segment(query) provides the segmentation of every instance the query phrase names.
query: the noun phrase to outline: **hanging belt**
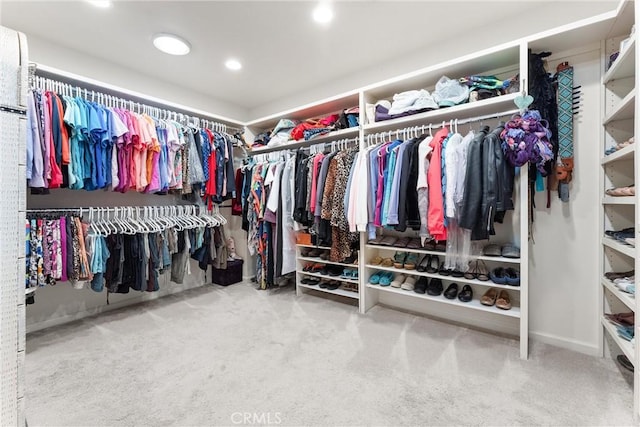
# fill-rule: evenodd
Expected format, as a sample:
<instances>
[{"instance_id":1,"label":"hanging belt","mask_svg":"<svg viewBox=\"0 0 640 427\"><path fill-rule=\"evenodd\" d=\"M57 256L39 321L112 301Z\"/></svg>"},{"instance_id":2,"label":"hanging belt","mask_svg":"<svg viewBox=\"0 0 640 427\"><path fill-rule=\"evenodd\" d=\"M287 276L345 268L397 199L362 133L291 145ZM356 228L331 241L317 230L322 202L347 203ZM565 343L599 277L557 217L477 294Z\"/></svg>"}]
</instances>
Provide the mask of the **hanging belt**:
<instances>
[{"instance_id":1,"label":"hanging belt","mask_svg":"<svg viewBox=\"0 0 640 427\"><path fill-rule=\"evenodd\" d=\"M559 145L558 158L556 169L556 175L559 183L558 190L560 199L564 202L569 202L569 182L571 182L574 164L573 129L573 68L565 62L559 65L557 69L558 94L557 98L558 108L558 141Z\"/></svg>"}]
</instances>

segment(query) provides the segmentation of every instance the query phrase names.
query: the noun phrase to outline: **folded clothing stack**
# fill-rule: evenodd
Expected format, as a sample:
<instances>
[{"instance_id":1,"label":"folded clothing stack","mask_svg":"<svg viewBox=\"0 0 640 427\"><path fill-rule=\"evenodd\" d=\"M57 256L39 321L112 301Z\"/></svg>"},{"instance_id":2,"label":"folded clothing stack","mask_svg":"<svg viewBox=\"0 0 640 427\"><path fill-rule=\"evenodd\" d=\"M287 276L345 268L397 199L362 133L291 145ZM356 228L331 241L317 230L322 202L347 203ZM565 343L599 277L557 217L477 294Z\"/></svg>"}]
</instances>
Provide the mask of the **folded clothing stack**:
<instances>
[{"instance_id":1,"label":"folded clothing stack","mask_svg":"<svg viewBox=\"0 0 640 427\"><path fill-rule=\"evenodd\" d=\"M616 326L617 334L622 338L628 341L632 341L634 338L634 324L635 322L634 317L635 317L633 312L626 313L606 314L605 313L605 317Z\"/></svg>"},{"instance_id":2,"label":"folded clothing stack","mask_svg":"<svg viewBox=\"0 0 640 427\"><path fill-rule=\"evenodd\" d=\"M622 291L630 294L635 295L635 270L624 272L609 272L605 273L605 277L614 283L616 287Z\"/></svg>"}]
</instances>

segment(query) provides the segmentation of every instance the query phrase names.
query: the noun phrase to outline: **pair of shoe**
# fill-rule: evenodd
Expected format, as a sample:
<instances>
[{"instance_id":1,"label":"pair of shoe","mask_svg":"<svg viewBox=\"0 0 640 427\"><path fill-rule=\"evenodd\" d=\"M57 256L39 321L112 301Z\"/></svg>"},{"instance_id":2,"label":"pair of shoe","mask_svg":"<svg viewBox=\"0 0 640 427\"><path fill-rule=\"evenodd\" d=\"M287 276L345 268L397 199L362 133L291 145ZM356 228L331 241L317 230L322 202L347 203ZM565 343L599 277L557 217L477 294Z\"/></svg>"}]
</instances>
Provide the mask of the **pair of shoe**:
<instances>
[{"instance_id":1,"label":"pair of shoe","mask_svg":"<svg viewBox=\"0 0 640 427\"><path fill-rule=\"evenodd\" d=\"M325 289L331 290L335 290L339 288L341 285L341 283L333 280L329 280L327 281L323 280L320 284L319 287Z\"/></svg>"},{"instance_id":2,"label":"pair of shoe","mask_svg":"<svg viewBox=\"0 0 640 427\"><path fill-rule=\"evenodd\" d=\"M437 273L440 267L439 255L425 255L420 261L417 266L417 271L424 272L433 273Z\"/></svg>"},{"instance_id":3,"label":"pair of shoe","mask_svg":"<svg viewBox=\"0 0 640 427\"><path fill-rule=\"evenodd\" d=\"M377 284L381 286L389 286L393 280L395 276L392 272L384 271L379 271L370 276L369 283L373 284Z\"/></svg>"},{"instance_id":4,"label":"pair of shoe","mask_svg":"<svg viewBox=\"0 0 640 427\"><path fill-rule=\"evenodd\" d=\"M358 292L358 284L356 283L345 283L342 285L342 289L353 292Z\"/></svg>"},{"instance_id":5,"label":"pair of shoe","mask_svg":"<svg viewBox=\"0 0 640 427\"><path fill-rule=\"evenodd\" d=\"M416 277L414 276L402 274L398 274L395 278L390 284L391 287L400 288L404 290L413 290L416 282Z\"/></svg>"},{"instance_id":6,"label":"pair of shoe","mask_svg":"<svg viewBox=\"0 0 640 427\"><path fill-rule=\"evenodd\" d=\"M470 302L473 298L473 291L470 285L464 285L461 291L459 292L457 283L451 283L444 292L445 298L450 299L454 299L457 297L462 302Z\"/></svg>"},{"instance_id":7,"label":"pair of shoe","mask_svg":"<svg viewBox=\"0 0 640 427\"><path fill-rule=\"evenodd\" d=\"M321 272L326 268L325 264L310 262L312 263L308 263L303 267L303 271L306 272L320 273L324 274Z\"/></svg>"},{"instance_id":8,"label":"pair of shoe","mask_svg":"<svg viewBox=\"0 0 640 427\"><path fill-rule=\"evenodd\" d=\"M357 280L358 278L358 269L352 268L344 268L342 274L341 273L341 278L348 279Z\"/></svg>"},{"instance_id":9,"label":"pair of shoe","mask_svg":"<svg viewBox=\"0 0 640 427\"><path fill-rule=\"evenodd\" d=\"M482 297L480 303L486 306L492 306L494 305L498 308L505 310L511 310L512 306L509 294L506 290L499 290L495 288L490 288Z\"/></svg>"},{"instance_id":10,"label":"pair of shoe","mask_svg":"<svg viewBox=\"0 0 640 427\"><path fill-rule=\"evenodd\" d=\"M394 256L394 268L403 268L408 270L412 270L416 269L416 265L418 260L418 256L414 253L401 252L397 251Z\"/></svg>"},{"instance_id":11,"label":"pair of shoe","mask_svg":"<svg viewBox=\"0 0 640 427\"><path fill-rule=\"evenodd\" d=\"M437 278L433 278L429 280L427 277L420 277L415 284L414 288L414 292L419 294L423 294L427 293L428 295L435 296L442 294L443 290L443 285L442 280Z\"/></svg>"},{"instance_id":12,"label":"pair of shoe","mask_svg":"<svg viewBox=\"0 0 640 427\"><path fill-rule=\"evenodd\" d=\"M356 251L352 251L351 255L343 260L341 262L345 264L357 264L358 262L358 252Z\"/></svg>"},{"instance_id":13,"label":"pair of shoe","mask_svg":"<svg viewBox=\"0 0 640 427\"><path fill-rule=\"evenodd\" d=\"M385 267L393 267L394 265L394 261L390 258L383 258L379 256L376 256L370 260L369 263L371 265Z\"/></svg>"},{"instance_id":14,"label":"pair of shoe","mask_svg":"<svg viewBox=\"0 0 640 427\"><path fill-rule=\"evenodd\" d=\"M316 285L320 283L321 281L321 279L314 277L304 277L300 282L300 283L310 285Z\"/></svg>"},{"instance_id":15,"label":"pair of shoe","mask_svg":"<svg viewBox=\"0 0 640 427\"><path fill-rule=\"evenodd\" d=\"M446 250L446 241L437 241L432 239L424 243L424 249L429 250L441 252L445 252Z\"/></svg>"},{"instance_id":16,"label":"pair of shoe","mask_svg":"<svg viewBox=\"0 0 640 427\"><path fill-rule=\"evenodd\" d=\"M499 284L504 284L512 286L520 286L520 278L519 273L520 272L511 267L507 268L499 267L492 270L489 275L492 282Z\"/></svg>"},{"instance_id":17,"label":"pair of shoe","mask_svg":"<svg viewBox=\"0 0 640 427\"><path fill-rule=\"evenodd\" d=\"M621 242L635 247L635 227L630 227L619 231L611 230L606 230L604 234Z\"/></svg>"},{"instance_id":18,"label":"pair of shoe","mask_svg":"<svg viewBox=\"0 0 640 427\"><path fill-rule=\"evenodd\" d=\"M497 257L501 256L507 258L520 258L520 249L514 245L510 244L506 244L502 246L495 244L488 244L483 249L483 256Z\"/></svg>"},{"instance_id":19,"label":"pair of shoe","mask_svg":"<svg viewBox=\"0 0 640 427\"><path fill-rule=\"evenodd\" d=\"M487 267L483 260L477 260L475 261L470 261L467 271L464 273L464 277L471 280L476 279L483 281L489 281L489 272Z\"/></svg>"}]
</instances>

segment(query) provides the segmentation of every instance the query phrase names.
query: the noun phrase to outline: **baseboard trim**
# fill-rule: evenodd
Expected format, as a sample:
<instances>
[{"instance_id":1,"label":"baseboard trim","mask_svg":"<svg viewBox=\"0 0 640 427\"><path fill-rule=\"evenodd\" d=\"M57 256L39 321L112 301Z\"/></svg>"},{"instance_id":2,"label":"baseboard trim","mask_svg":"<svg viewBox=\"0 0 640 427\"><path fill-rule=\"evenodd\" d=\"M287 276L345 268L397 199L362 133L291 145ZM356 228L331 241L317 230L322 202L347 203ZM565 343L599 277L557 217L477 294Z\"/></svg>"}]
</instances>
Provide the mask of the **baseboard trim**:
<instances>
[{"instance_id":1,"label":"baseboard trim","mask_svg":"<svg viewBox=\"0 0 640 427\"><path fill-rule=\"evenodd\" d=\"M530 331L529 334L530 339L539 342L557 347L566 349L592 356L601 356L602 352L600 348L596 345L589 343L549 334Z\"/></svg>"},{"instance_id":2,"label":"baseboard trim","mask_svg":"<svg viewBox=\"0 0 640 427\"><path fill-rule=\"evenodd\" d=\"M138 297L99 306L91 309L78 312L42 321L37 323L29 324L26 327L26 334L38 331L52 327L59 326L75 321L80 320L92 316L129 306L138 304L183 292L188 290L200 288L211 284L204 283L185 286L170 288L164 291L142 294Z\"/></svg>"}]
</instances>

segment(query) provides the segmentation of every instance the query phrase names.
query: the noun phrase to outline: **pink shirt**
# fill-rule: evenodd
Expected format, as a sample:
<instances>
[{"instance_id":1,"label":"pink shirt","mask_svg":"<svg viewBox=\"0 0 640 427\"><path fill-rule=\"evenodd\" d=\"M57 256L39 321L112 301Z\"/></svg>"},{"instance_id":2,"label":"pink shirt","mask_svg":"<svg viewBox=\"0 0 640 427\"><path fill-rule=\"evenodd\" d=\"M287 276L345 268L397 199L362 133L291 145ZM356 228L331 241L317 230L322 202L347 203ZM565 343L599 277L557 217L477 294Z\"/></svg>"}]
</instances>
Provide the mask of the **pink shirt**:
<instances>
[{"instance_id":1,"label":"pink shirt","mask_svg":"<svg viewBox=\"0 0 640 427\"><path fill-rule=\"evenodd\" d=\"M441 163L442 143L449 134L449 130L446 127L437 132L430 144L432 151L427 177L429 195L428 218L427 222L430 235L438 241L443 241L447 239L447 231L444 225L444 207L442 189L442 172Z\"/></svg>"}]
</instances>

